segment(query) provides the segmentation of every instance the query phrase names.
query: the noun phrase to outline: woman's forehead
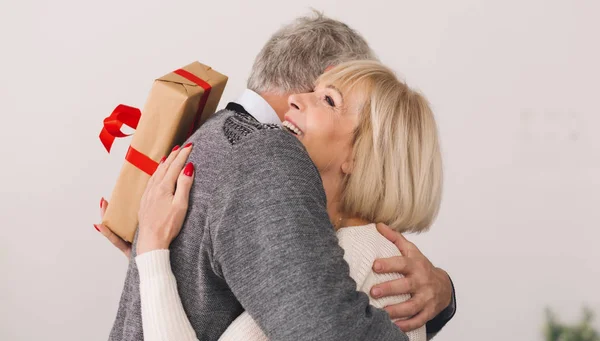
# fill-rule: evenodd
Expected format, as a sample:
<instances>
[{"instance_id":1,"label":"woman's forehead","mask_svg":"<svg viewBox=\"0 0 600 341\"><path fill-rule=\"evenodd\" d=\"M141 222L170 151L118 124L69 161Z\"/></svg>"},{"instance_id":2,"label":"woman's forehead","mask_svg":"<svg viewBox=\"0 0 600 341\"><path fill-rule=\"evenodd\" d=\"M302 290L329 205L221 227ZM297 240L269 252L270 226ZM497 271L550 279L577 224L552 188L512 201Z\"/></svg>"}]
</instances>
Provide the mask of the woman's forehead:
<instances>
[{"instance_id":1,"label":"woman's forehead","mask_svg":"<svg viewBox=\"0 0 600 341\"><path fill-rule=\"evenodd\" d=\"M344 81L340 79L328 79L326 78L317 80L315 89L321 88L320 89L330 88L339 91L345 98L347 94L348 95L355 96L360 94L364 94L368 87L366 82L356 82Z\"/></svg>"},{"instance_id":2,"label":"woman's forehead","mask_svg":"<svg viewBox=\"0 0 600 341\"><path fill-rule=\"evenodd\" d=\"M368 85L363 82L354 82L354 85L349 82L336 81L330 82L327 80L322 80L317 82L315 89L322 91L329 88L340 93L343 99L343 106L352 111L361 111L368 97Z\"/></svg>"}]
</instances>

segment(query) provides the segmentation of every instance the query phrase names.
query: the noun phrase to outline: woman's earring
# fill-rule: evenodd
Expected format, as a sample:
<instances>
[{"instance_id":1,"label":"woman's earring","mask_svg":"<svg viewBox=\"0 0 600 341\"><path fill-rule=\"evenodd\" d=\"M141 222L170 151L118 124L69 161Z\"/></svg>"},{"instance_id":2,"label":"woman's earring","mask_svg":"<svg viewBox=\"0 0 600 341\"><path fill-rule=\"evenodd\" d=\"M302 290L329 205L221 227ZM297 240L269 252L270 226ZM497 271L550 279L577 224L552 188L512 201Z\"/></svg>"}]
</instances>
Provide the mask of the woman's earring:
<instances>
[{"instance_id":1,"label":"woman's earring","mask_svg":"<svg viewBox=\"0 0 600 341\"><path fill-rule=\"evenodd\" d=\"M343 216L340 216L336 222L334 226L334 227L336 230L340 228L342 226L340 226L343 219Z\"/></svg>"}]
</instances>

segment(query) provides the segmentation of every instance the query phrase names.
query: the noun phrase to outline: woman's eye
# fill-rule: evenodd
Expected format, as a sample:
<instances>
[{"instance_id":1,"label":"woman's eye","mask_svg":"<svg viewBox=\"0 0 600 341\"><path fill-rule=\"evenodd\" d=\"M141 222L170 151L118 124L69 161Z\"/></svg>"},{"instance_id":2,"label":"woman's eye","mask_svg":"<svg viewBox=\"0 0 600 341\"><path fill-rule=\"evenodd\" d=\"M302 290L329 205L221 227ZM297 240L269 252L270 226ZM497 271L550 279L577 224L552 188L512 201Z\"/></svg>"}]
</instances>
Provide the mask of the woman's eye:
<instances>
[{"instance_id":1,"label":"woman's eye","mask_svg":"<svg viewBox=\"0 0 600 341\"><path fill-rule=\"evenodd\" d=\"M325 99L328 104L333 107L335 106L335 104L333 100L330 96L325 96Z\"/></svg>"}]
</instances>

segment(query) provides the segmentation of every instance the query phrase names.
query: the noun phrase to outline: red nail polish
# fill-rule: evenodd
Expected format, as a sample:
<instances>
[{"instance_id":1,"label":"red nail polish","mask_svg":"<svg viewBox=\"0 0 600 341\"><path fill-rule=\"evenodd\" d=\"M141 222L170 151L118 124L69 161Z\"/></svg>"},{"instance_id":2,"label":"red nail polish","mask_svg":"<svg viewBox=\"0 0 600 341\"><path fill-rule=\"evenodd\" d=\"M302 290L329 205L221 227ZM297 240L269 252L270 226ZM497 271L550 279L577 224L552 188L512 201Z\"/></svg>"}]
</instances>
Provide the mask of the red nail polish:
<instances>
[{"instance_id":1,"label":"red nail polish","mask_svg":"<svg viewBox=\"0 0 600 341\"><path fill-rule=\"evenodd\" d=\"M94 227L99 233L100 231L96 224L94 224Z\"/></svg>"},{"instance_id":2,"label":"red nail polish","mask_svg":"<svg viewBox=\"0 0 600 341\"><path fill-rule=\"evenodd\" d=\"M180 147L181 146L177 145L173 148L172 152L177 151Z\"/></svg>"},{"instance_id":3,"label":"red nail polish","mask_svg":"<svg viewBox=\"0 0 600 341\"><path fill-rule=\"evenodd\" d=\"M187 148L191 146L192 146L192 142L190 142L186 144L183 148Z\"/></svg>"},{"instance_id":4,"label":"red nail polish","mask_svg":"<svg viewBox=\"0 0 600 341\"><path fill-rule=\"evenodd\" d=\"M183 175L189 176L191 177L194 171L194 165L192 163L188 163L185 167L183 173L185 174Z\"/></svg>"},{"instance_id":5,"label":"red nail polish","mask_svg":"<svg viewBox=\"0 0 600 341\"><path fill-rule=\"evenodd\" d=\"M100 208L102 208L104 200L103 196L100 201Z\"/></svg>"},{"instance_id":6,"label":"red nail polish","mask_svg":"<svg viewBox=\"0 0 600 341\"><path fill-rule=\"evenodd\" d=\"M163 156L160 161L159 163L163 163L166 159L166 156Z\"/></svg>"}]
</instances>

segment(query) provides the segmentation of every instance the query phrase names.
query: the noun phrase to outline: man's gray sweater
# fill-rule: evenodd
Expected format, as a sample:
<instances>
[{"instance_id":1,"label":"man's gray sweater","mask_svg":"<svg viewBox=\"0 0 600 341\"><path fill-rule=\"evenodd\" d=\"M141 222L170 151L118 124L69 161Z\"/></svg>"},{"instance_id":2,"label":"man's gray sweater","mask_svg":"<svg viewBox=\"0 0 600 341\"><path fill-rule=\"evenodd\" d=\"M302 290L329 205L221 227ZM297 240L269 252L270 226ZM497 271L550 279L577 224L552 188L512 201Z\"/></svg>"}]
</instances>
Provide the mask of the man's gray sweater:
<instances>
[{"instance_id":1,"label":"man's gray sweater","mask_svg":"<svg viewBox=\"0 0 600 341\"><path fill-rule=\"evenodd\" d=\"M199 340L217 340L233 320L246 309L271 340L409 340L392 322L386 312L372 307L366 295L356 291L356 283L349 277L349 270L326 211L326 198L319 173L303 146L294 136L276 126L262 124L246 114L223 110L218 113L189 139L195 144L189 160L195 164L195 177L190 196L190 207L181 232L171 245L171 263L185 310ZM134 259L136 238L115 323L110 334L110 340L143 340L138 271Z\"/></svg>"}]
</instances>

